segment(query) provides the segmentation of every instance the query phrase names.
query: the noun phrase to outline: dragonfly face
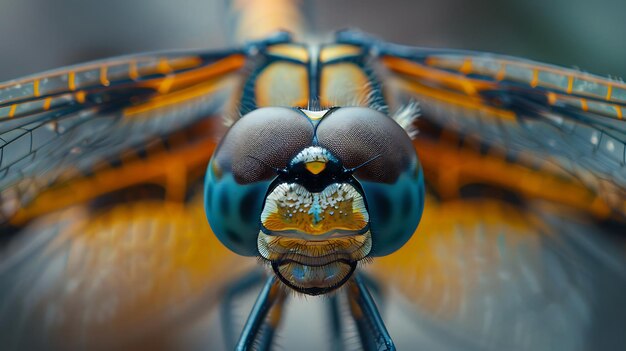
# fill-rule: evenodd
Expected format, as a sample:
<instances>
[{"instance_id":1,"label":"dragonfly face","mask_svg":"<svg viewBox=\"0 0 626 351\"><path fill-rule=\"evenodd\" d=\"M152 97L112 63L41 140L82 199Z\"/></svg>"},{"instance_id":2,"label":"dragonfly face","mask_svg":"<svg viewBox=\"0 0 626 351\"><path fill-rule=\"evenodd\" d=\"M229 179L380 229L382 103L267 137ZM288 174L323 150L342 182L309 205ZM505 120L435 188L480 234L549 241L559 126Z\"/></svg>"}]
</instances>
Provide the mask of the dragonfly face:
<instances>
[{"instance_id":1,"label":"dragonfly face","mask_svg":"<svg viewBox=\"0 0 626 351\"><path fill-rule=\"evenodd\" d=\"M207 216L214 232L228 248L241 255L259 255L270 263L276 275L287 285L297 291L313 295L325 293L339 287L350 278L356 267L357 262L368 256L385 255L398 249L408 240L418 224L423 204L423 182L416 154L409 138L404 130L386 115L369 108L345 107L319 111L282 108L262 108L250 113L235 123L218 148L207 171L205 198Z\"/></svg>"}]
</instances>

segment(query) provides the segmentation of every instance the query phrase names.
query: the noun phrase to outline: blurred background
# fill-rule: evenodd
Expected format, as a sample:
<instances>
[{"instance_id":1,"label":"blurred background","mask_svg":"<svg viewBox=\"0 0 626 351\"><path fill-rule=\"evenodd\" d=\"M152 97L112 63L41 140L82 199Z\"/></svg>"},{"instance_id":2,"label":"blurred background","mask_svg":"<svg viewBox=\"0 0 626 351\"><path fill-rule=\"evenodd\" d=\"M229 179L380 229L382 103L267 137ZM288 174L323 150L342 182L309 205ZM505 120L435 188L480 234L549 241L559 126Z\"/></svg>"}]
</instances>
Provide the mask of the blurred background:
<instances>
[{"instance_id":1,"label":"blurred background","mask_svg":"<svg viewBox=\"0 0 626 351\"><path fill-rule=\"evenodd\" d=\"M604 76L626 77L626 1L622 0L532 0L512 1L492 0L478 1L456 0L316 0L306 7L313 31L323 36L345 27L358 28L390 41L410 45L478 50L518 56L568 67L575 67ZM228 47L229 25L225 0L0 0L0 81L59 67L111 56L160 50ZM544 340L528 332L544 345L560 344L559 349L583 350L587 345L580 342L586 338L595 343L601 343L605 335L615 336L621 324L615 323L612 329L597 321L613 321L605 315L624 317L619 305L613 305L621 291L609 289L623 286L595 271L596 266L575 260L563 254L568 269L581 269L583 290L601 301L594 310L585 305L587 300L564 301L568 295L561 291L554 292L554 300L563 300L565 308L573 307L559 314L555 306L547 306L534 315L521 315L522 323L511 327L494 323L495 327L517 332L519 325L527 325L533 332L544 328L543 315L555 319L551 325L562 326L563 333L553 337L548 327ZM390 303L386 310L386 322L401 349L412 349L419 338L422 349L480 350L479 346L470 349L464 334L453 335L426 319L408 319L405 304ZM290 327L279 342L283 345L308 345L315 350L324 329L322 314L325 301L321 298L308 298L305 305L298 300L288 309L285 324ZM188 324L180 323L187 330L179 336L190 349L204 350L210 344L214 350L221 333L218 313L215 309ZM245 318L256 296L254 291L238 307L238 315ZM502 307L499 311L505 318L516 312ZM512 283L511 295L524 288ZM307 326L306 332L292 333L303 325ZM168 345L158 345L162 339L155 338L154 344L165 349ZM468 313L467 324L473 324L473 314ZM540 259L530 255L527 262L532 263ZM575 325L579 320L588 321L590 325ZM580 311L581 318L567 318ZM606 283L598 288L594 284L597 280ZM532 299L542 302L538 296L527 294ZM494 341L494 349L503 349ZM554 259L545 253L544 260ZM534 349L530 343L525 349ZM522 265L514 261L513 267Z\"/></svg>"},{"instance_id":2,"label":"blurred background","mask_svg":"<svg viewBox=\"0 0 626 351\"><path fill-rule=\"evenodd\" d=\"M580 69L604 76L626 77L626 22L623 17L626 12L626 0L587 1L583 0L526 0L522 1L410 0L385 1L369 0L315 0L307 9L312 26L317 33L325 34L341 28L354 27L373 33L390 41L413 45L472 49L514 55ZM227 35L228 17L224 16L226 0L106 0L0 0L0 81L53 68L109 56L157 50L192 48L214 48L228 45Z\"/></svg>"}]
</instances>

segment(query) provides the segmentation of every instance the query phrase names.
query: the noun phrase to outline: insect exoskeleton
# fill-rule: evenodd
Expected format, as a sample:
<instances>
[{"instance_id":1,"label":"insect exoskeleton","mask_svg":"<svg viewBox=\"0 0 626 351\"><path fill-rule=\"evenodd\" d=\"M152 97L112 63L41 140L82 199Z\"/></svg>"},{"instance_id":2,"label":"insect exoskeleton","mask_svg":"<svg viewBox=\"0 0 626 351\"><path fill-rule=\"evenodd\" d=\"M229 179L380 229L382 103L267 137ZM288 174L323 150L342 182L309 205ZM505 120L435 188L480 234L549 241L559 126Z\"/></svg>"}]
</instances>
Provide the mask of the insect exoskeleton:
<instances>
[{"instance_id":1,"label":"insect exoskeleton","mask_svg":"<svg viewBox=\"0 0 626 351\"><path fill-rule=\"evenodd\" d=\"M216 150L207 171L205 187L205 207L210 226L222 243L237 254L248 256L260 256L271 263L273 270L283 283L297 291L311 295L323 294L343 285L351 276L361 259L389 254L400 248L413 235L422 214L424 198L423 174L414 148L406 132L391 118L373 109L361 107L345 107L316 111L293 108L268 107L255 110L244 116L233 125Z\"/></svg>"}]
</instances>

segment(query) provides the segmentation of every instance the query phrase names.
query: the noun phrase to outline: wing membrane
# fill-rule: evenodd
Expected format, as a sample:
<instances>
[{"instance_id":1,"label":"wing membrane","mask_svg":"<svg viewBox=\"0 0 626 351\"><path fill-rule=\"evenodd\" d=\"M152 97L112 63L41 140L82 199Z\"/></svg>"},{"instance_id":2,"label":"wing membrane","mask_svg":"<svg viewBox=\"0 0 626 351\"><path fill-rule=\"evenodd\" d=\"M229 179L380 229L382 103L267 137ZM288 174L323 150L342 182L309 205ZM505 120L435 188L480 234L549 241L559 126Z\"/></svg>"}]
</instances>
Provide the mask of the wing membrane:
<instances>
[{"instance_id":1,"label":"wing membrane","mask_svg":"<svg viewBox=\"0 0 626 351\"><path fill-rule=\"evenodd\" d=\"M624 343L623 334L615 325L624 324L624 316L612 311L625 309L623 301L615 292L626 288L626 261L623 248L624 216L626 212L626 171L624 158L626 90L624 83L572 70L505 56L462 51L414 48L385 43L355 32L339 33L340 41L366 46L377 57L388 79L386 92L401 104L416 100L422 108L415 145L422 163L429 191L420 225L411 240L396 253L376 260L370 268L396 296L410 321L401 320L401 312L388 316L386 322L394 338L394 324L420 335L405 338L397 337L399 348L491 350L574 350L611 348Z\"/></svg>"},{"instance_id":2,"label":"wing membrane","mask_svg":"<svg viewBox=\"0 0 626 351\"><path fill-rule=\"evenodd\" d=\"M5 83L0 86L0 222L4 222L29 203L42 191L60 182L92 175L104 166L117 166L125 152L143 153L152 143L168 143L167 137L200 122L217 119L220 114L227 113L230 93L238 82L237 73L245 63L244 54L233 50L221 52L190 52L142 55L102 61L68 68ZM200 138L218 137L223 128L219 128L220 123L213 123Z\"/></svg>"},{"instance_id":3,"label":"wing membrane","mask_svg":"<svg viewBox=\"0 0 626 351\"><path fill-rule=\"evenodd\" d=\"M541 208L540 214L513 206L509 203L492 199L454 200L440 202L428 197L422 222L416 233L404 247L392 255L378 259L371 265L372 272L388 287L395 287L401 294L396 297L408 317L410 327L421 332L421 338L407 338L408 346L444 349L495 350L572 350L612 348L623 343L623 335L617 326L624 323L624 314L611 312L624 310L626 306L617 292L626 288L626 262L622 248L607 240L606 231L585 220L579 220L571 213L556 211L552 208ZM394 319L401 318L403 313L387 314L387 325L399 324ZM402 348L403 338L397 338ZM389 327L393 337L395 328Z\"/></svg>"},{"instance_id":4,"label":"wing membrane","mask_svg":"<svg viewBox=\"0 0 626 351\"><path fill-rule=\"evenodd\" d=\"M472 139L483 153L499 153L511 163L524 164L531 168L541 168L544 173L573 179L597 196L588 202L594 203L594 214L606 217L616 215L622 217L626 214L626 162L625 158L626 124L623 119L626 112L626 84L620 81L603 78L578 71L500 55L453 50L416 48L384 43L353 32L339 34L339 40L367 45L380 59L380 63L389 73L400 102L412 99L421 103L423 112L421 123L433 126L438 130L459 135L457 139L465 140ZM424 140L432 136L425 127L420 139ZM520 181L516 178L508 178L512 184Z\"/></svg>"},{"instance_id":5,"label":"wing membrane","mask_svg":"<svg viewBox=\"0 0 626 351\"><path fill-rule=\"evenodd\" d=\"M176 349L189 340L195 321L209 313L220 300L226 284L253 266L255 260L242 260L220 244L206 222L201 196L186 204L158 201L138 201L95 213L80 206L43 217L31 224L0 255L0 281L4 287L0 293L0 319L3 323L0 339L7 350L40 349ZM215 328L203 329L203 336Z\"/></svg>"}]
</instances>

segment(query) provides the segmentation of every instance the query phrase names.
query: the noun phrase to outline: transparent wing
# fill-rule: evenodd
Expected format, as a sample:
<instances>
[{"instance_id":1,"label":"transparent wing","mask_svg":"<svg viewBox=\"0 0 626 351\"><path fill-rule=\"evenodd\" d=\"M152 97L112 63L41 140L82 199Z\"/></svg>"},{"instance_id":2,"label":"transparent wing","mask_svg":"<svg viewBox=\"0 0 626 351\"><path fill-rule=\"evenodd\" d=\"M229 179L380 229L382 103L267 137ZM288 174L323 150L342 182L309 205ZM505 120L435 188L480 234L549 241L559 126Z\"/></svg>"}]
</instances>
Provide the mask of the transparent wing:
<instances>
[{"instance_id":1,"label":"transparent wing","mask_svg":"<svg viewBox=\"0 0 626 351\"><path fill-rule=\"evenodd\" d=\"M418 231L403 248L392 255L375 260L370 269L385 286L396 292L386 304L401 307L385 317L389 330L399 348L415 348L451 350L565 350L610 349L625 343L623 333L615 326L624 324L626 305L617 292L626 290L626 253L624 249L626 202L626 171L624 157L626 125L622 119L626 111L626 84L577 71L499 55L407 47L385 43L355 32L339 33L339 40L367 46L378 59L386 78L386 92L398 105L416 100L422 107L415 146L423 166L429 195Z\"/></svg>"},{"instance_id":2,"label":"transparent wing","mask_svg":"<svg viewBox=\"0 0 626 351\"><path fill-rule=\"evenodd\" d=\"M398 292L382 303L390 307L385 315L387 326L398 347L450 350L556 350L616 349L626 341L619 326L626 322L626 303L621 295L626 288L626 263L623 245L607 239L610 230L581 219L575 213L561 212L547 205L533 212L496 199L463 199L443 201L428 197L423 218L416 233L404 247L394 254L377 259L369 268L390 291Z\"/></svg>"},{"instance_id":3,"label":"transparent wing","mask_svg":"<svg viewBox=\"0 0 626 351\"><path fill-rule=\"evenodd\" d=\"M506 56L485 53L408 47L381 42L354 32L339 33L339 41L356 42L371 48L388 74L387 86L395 93L399 104L411 99L418 101L422 107L422 140L432 137L429 143L440 142L439 133L443 130L449 137L452 133L457 141L471 140L483 154L498 154L509 163L541 171L548 177L555 177L579 184L590 192L591 198L585 200L589 211L604 218L616 215L623 217L626 212L626 170L625 153L626 131L626 84L620 81L608 79L577 71ZM507 185L519 190L520 177L490 179L491 172L482 172L485 183ZM550 200L568 204L567 193ZM541 196L541 192L534 192L531 197ZM433 137L432 129L438 130Z\"/></svg>"},{"instance_id":4,"label":"transparent wing","mask_svg":"<svg viewBox=\"0 0 626 351\"><path fill-rule=\"evenodd\" d=\"M142 55L112 59L67 68L0 84L0 224L12 220L18 224L31 217L59 207L49 202L46 206L39 206L32 214L22 213L42 191L68 181L93 177L104 169L120 168L130 153L132 158L145 158L151 147L168 147L173 141L168 138L199 123L203 125L201 134L196 127L196 138L177 143L182 145L217 135L221 132L219 116L226 108L237 80L236 74L244 64L244 54L233 50L220 52L185 52ZM56 202L66 205L73 200L67 197ZM126 179L118 177L122 186ZM91 190L97 190L93 183ZM85 191L75 194L85 195Z\"/></svg>"},{"instance_id":5,"label":"transparent wing","mask_svg":"<svg viewBox=\"0 0 626 351\"><path fill-rule=\"evenodd\" d=\"M219 328L205 320L220 300L226 284L254 266L255 260L245 260L232 253L220 244L209 228L204 212L202 197L198 196L187 204L150 200L127 203L95 213L82 205L43 217L29 225L0 255L0 283L3 287L0 292L0 341L6 350L100 350L177 349L187 347L194 340L202 345L216 345ZM195 325L200 325L200 332L194 333Z\"/></svg>"}]
</instances>

